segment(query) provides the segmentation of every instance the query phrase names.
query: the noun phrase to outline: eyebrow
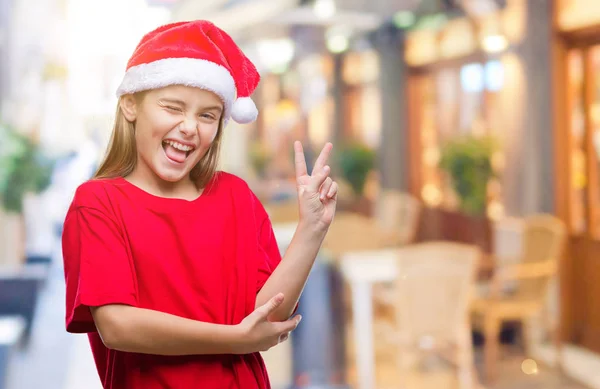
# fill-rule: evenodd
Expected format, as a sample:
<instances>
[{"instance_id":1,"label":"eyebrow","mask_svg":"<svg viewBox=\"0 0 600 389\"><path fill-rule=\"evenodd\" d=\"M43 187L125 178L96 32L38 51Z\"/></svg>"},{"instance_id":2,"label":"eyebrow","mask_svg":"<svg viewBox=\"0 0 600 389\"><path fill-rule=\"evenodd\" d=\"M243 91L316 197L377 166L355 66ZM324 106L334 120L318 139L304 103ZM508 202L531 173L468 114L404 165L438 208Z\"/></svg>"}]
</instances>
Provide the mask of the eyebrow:
<instances>
[{"instance_id":1,"label":"eyebrow","mask_svg":"<svg viewBox=\"0 0 600 389\"><path fill-rule=\"evenodd\" d=\"M219 112L222 112L223 108L220 106L217 105L213 106L206 107L202 110L206 110L209 111L215 110Z\"/></svg>"},{"instance_id":2,"label":"eyebrow","mask_svg":"<svg viewBox=\"0 0 600 389\"><path fill-rule=\"evenodd\" d=\"M186 105L185 102L184 102L181 100L169 98L161 98L160 100L159 98L159 103L163 103L164 102L178 104L184 106Z\"/></svg>"},{"instance_id":3,"label":"eyebrow","mask_svg":"<svg viewBox=\"0 0 600 389\"><path fill-rule=\"evenodd\" d=\"M178 104L184 107L187 105L184 101L178 99L168 98L163 98L158 100L160 101L158 102L164 102ZM211 110L215 110L219 112L223 112L223 107L222 107L218 105L214 105L214 106L203 107L202 110L206 111Z\"/></svg>"}]
</instances>

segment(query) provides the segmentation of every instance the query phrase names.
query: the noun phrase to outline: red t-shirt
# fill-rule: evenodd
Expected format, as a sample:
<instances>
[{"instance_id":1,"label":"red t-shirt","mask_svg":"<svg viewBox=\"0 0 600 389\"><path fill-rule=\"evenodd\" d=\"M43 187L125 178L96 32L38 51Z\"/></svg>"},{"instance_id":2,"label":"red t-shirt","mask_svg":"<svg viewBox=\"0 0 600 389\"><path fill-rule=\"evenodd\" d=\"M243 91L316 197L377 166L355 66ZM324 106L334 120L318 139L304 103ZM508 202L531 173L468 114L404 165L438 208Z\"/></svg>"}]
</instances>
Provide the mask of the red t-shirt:
<instances>
[{"instance_id":1,"label":"red t-shirt","mask_svg":"<svg viewBox=\"0 0 600 389\"><path fill-rule=\"evenodd\" d=\"M162 356L121 352L105 348L97 332L89 307L116 303L156 310L200 321L230 325L237 324L254 310L256 295L281 259L270 221L263 207L244 181L232 175L221 172L215 175L200 197L193 201L157 197L146 192L122 178L88 181L78 188L65 220L63 239L63 252L66 282L66 328L71 333L88 333L95 361L103 386L108 389L219 388L270 388L268 376L260 354L211 356Z\"/></svg>"}]
</instances>

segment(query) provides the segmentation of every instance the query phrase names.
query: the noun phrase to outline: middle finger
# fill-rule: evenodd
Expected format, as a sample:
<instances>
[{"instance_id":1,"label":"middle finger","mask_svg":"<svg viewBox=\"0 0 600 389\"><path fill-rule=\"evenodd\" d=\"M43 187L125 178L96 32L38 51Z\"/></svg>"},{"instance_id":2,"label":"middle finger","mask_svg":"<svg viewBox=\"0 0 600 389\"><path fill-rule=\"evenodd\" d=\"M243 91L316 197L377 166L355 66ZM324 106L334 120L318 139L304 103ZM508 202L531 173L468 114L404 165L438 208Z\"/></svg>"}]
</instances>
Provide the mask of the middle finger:
<instances>
[{"instance_id":1,"label":"middle finger","mask_svg":"<svg viewBox=\"0 0 600 389\"><path fill-rule=\"evenodd\" d=\"M319 172L326 164L331 152L333 146L332 144L328 142L323 148L313 167L311 174L312 176L312 172Z\"/></svg>"}]
</instances>

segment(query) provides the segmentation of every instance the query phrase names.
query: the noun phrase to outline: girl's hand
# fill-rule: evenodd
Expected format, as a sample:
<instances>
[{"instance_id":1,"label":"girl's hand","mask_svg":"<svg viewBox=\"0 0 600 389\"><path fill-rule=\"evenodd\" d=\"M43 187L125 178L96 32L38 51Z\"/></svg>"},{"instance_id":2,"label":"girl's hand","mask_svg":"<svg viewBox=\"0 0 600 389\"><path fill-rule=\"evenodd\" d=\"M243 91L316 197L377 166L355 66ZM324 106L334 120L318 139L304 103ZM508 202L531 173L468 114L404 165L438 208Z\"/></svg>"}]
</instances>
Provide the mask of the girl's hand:
<instances>
[{"instance_id":1,"label":"girl's hand","mask_svg":"<svg viewBox=\"0 0 600 389\"><path fill-rule=\"evenodd\" d=\"M245 354L266 351L287 339L290 332L294 330L301 320L301 316L296 316L284 322L270 322L268 319L269 315L279 307L283 301L284 297L281 293L270 299L266 304L257 308L249 315L237 326L240 331L240 341L239 354Z\"/></svg>"},{"instance_id":2,"label":"girl's hand","mask_svg":"<svg viewBox=\"0 0 600 389\"><path fill-rule=\"evenodd\" d=\"M295 155L295 166L298 196L300 216L300 223L322 230L327 230L333 220L335 212L337 200L338 185L329 176L331 168L326 164L329 157L333 146L330 142L325 145L314 165L312 174L308 175L307 168L302 146L300 142L296 141L294 145Z\"/></svg>"}]
</instances>

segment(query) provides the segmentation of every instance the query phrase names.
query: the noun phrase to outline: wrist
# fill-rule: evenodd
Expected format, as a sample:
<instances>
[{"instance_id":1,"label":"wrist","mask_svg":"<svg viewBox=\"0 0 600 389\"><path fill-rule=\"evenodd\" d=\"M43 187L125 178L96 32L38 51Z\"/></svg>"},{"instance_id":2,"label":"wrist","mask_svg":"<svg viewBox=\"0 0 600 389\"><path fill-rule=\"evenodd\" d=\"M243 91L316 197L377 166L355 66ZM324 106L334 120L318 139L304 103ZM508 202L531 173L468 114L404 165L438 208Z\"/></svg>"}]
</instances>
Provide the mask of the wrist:
<instances>
[{"instance_id":1,"label":"wrist","mask_svg":"<svg viewBox=\"0 0 600 389\"><path fill-rule=\"evenodd\" d=\"M296 230L296 234L311 240L323 240L327 233L329 226L321 223L311 223L300 220Z\"/></svg>"},{"instance_id":2,"label":"wrist","mask_svg":"<svg viewBox=\"0 0 600 389\"><path fill-rule=\"evenodd\" d=\"M229 341L231 345L231 354L245 354L249 353L248 348L248 335L242 324L228 326L229 334Z\"/></svg>"},{"instance_id":3,"label":"wrist","mask_svg":"<svg viewBox=\"0 0 600 389\"><path fill-rule=\"evenodd\" d=\"M322 223L306 222L301 219L296 230L304 235L310 236L312 238L322 238L326 236L328 229L329 231L329 226Z\"/></svg>"}]
</instances>

